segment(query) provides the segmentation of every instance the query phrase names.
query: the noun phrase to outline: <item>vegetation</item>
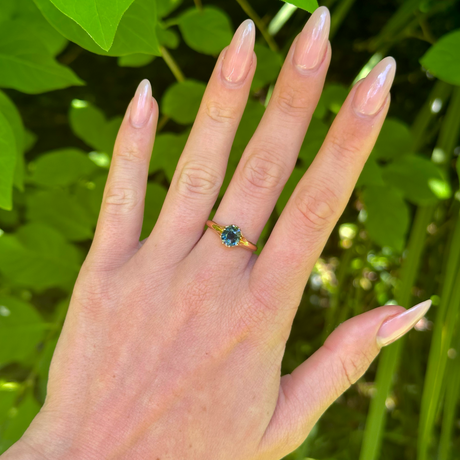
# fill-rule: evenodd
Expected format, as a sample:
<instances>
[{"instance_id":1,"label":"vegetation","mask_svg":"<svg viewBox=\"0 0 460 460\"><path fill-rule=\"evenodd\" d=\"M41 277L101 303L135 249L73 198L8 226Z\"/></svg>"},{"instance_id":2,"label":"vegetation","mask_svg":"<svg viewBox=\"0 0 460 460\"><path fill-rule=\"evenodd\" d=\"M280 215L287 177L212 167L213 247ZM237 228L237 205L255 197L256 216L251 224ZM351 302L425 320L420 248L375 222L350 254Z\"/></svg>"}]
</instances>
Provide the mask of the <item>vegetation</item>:
<instances>
[{"instance_id":1,"label":"vegetation","mask_svg":"<svg viewBox=\"0 0 460 460\"><path fill-rule=\"evenodd\" d=\"M230 42L233 31L248 15L256 22L258 67L247 106L233 146L222 196L245 146L263 114L288 47L317 4L315 0L293 0L290 4L274 0L123 0L99 3L101 9L92 11L94 0L78 0L81 10L73 8L76 0L2 0L0 8L0 137L0 454L19 438L44 402L48 369L78 271L92 240L115 137L125 109L140 79L150 78L161 113L151 164L142 237L146 238L154 225L218 53ZM286 351L282 372L290 372L317 349L336 326L348 318L385 303L395 303L407 307L431 297L434 307L409 335L384 349L369 371L324 414L302 446L288 459L361 460L391 459L395 460L460 459L460 356L460 194L459 190L460 78L460 8L457 0L324 0L332 14L331 40L333 55L326 86L300 152L298 163L260 240L260 249L296 184L313 159L351 84L365 75L379 59L388 54L395 56L398 66L389 116L348 206L316 266L304 294Z\"/></svg>"}]
</instances>

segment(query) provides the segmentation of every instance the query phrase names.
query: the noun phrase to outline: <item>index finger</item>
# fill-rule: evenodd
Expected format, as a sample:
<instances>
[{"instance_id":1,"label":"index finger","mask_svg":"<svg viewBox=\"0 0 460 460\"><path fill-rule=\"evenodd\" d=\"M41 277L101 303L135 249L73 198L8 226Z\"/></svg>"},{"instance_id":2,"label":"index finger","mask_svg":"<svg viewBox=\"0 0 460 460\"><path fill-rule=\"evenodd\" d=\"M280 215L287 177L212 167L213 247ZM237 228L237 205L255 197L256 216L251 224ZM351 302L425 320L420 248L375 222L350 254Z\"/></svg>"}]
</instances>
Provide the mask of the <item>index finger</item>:
<instances>
[{"instance_id":1,"label":"index finger","mask_svg":"<svg viewBox=\"0 0 460 460\"><path fill-rule=\"evenodd\" d=\"M390 100L389 91L395 75L396 64L393 58L387 57L377 64L365 79L358 82L352 90L333 123L323 144L313 163L298 184L282 213L263 250L254 265L251 277L252 291L262 296L262 305L276 305L276 299L283 298L300 302L308 277L328 238L348 202L360 173L375 143L388 110Z\"/></svg>"}]
</instances>

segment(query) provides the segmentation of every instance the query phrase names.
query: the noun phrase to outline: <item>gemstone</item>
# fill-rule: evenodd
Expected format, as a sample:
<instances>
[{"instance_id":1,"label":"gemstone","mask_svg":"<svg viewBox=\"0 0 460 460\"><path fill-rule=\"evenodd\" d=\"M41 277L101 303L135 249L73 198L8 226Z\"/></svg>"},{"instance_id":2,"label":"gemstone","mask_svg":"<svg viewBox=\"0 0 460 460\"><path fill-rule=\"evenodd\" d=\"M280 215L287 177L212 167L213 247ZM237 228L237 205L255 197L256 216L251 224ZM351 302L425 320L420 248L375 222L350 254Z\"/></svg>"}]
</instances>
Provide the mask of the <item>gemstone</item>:
<instances>
[{"instance_id":1,"label":"gemstone","mask_svg":"<svg viewBox=\"0 0 460 460\"><path fill-rule=\"evenodd\" d=\"M237 246L240 241L241 237L241 231L239 227L235 225L228 225L230 226L226 226L221 235L221 239L223 243L224 244L228 247L230 247Z\"/></svg>"}]
</instances>

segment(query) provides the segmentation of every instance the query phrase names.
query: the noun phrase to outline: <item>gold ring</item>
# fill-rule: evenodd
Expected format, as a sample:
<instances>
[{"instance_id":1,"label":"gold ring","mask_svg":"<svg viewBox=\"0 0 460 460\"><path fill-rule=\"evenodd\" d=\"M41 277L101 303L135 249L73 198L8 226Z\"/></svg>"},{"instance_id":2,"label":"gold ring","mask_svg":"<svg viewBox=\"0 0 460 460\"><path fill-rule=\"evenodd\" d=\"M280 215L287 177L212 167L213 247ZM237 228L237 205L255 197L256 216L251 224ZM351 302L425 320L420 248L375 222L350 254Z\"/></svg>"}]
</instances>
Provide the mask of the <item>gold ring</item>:
<instances>
[{"instance_id":1,"label":"gold ring","mask_svg":"<svg viewBox=\"0 0 460 460\"><path fill-rule=\"evenodd\" d=\"M222 226L218 224L211 220L209 220L205 223L208 227L216 231L219 235L222 243L227 247L232 247L241 246L256 252L257 246L246 239L243 235L240 228L235 225Z\"/></svg>"}]
</instances>

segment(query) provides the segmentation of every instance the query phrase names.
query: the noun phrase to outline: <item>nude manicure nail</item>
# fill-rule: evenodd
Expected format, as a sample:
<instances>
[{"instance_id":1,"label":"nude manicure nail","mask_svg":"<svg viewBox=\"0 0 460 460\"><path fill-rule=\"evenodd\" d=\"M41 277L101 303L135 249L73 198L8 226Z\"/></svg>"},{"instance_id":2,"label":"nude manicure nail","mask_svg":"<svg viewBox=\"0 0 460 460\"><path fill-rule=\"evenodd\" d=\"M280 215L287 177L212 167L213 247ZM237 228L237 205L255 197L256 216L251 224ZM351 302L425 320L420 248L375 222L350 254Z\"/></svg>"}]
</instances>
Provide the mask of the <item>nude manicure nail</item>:
<instances>
[{"instance_id":1,"label":"nude manicure nail","mask_svg":"<svg viewBox=\"0 0 460 460\"><path fill-rule=\"evenodd\" d=\"M130 121L132 126L136 128L140 128L144 126L147 122L149 120L152 108L152 89L149 80L145 79L142 80L137 89L134 97L132 103L130 114Z\"/></svg>"},{"instance_id":2,"label":"nude manicure nail","mask_svg":"<svg viewBox=\"0 0 460 460\"><path fill-rule=\"evenodd\" d=\"M330 17L329 10L323 6L316 9L305 25L297 40L293 57L294 64L301 69L310 70L315 69L322 61L327 48L330 25Z\"/></svg>"},{"instance_id":3,"label":"nude manicure nail","mask_svg":"<svg viewBox=\"0 0 460 460\"><path fill-rule=\"evenodd\" d=\"M247 18L239 27L235 33L233 38L226 52L222 66L222 74L227 81L234 83L244 80L251 66L253 58L253 52L255 40L255 27L253 21Z\"/></svg>"},{"instance_id":4,"label":"nude manicure nail","mask_svg":"<svg viewBox=\"0 0 460 460\"><path fill-rule=\"evenodd\" d=\"M398 315L390 318L382 324L377 334L376 340L379 347L383 347L392 343L412 329L421 318L423 318L431 306L431 300L427 300Z\"/></svg>"},{"instance_id":5,"label":"nude manicure nail","mask_svg":"<svg viewBox=\"0 0 460 460\"><path fill-rule=\"evenodd\" d=\"M354 106L355 110L364 115L373 115L379 111L386 99L395 76L396 66L395 60L391 57L386 57L375 66L357 89L354 98Z\"/></svg>"}]
</instances>

